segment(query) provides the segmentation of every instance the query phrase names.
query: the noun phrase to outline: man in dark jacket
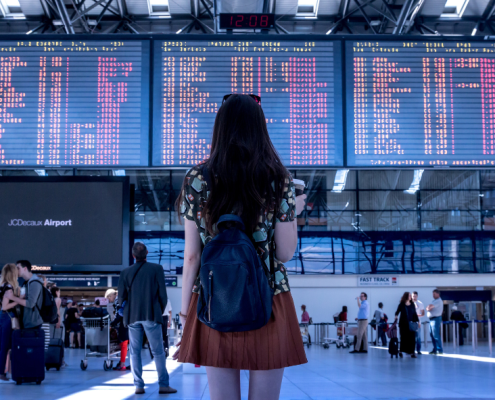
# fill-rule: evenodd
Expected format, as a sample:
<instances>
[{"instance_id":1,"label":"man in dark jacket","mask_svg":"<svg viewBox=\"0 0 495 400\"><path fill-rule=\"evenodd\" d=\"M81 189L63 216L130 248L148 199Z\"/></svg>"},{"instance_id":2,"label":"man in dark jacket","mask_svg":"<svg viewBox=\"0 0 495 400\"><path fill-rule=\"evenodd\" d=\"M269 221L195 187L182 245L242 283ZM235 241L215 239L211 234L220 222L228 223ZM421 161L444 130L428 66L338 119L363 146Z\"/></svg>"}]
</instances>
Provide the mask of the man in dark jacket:
<instances>
[{"instance_id":1,"label":"man in dark jacket","mask_svg":"<svg viewBox=\"0 0 495 400\"><path fill-rule=\"evenodd\" d=\"M144 331L146 333L154 358L159 380L159 394L174 393L178 391L169 386L169 377L166 367L166 358L163 344L162 329L163 320L162 316L167 303L167 297L164 274L162 266L158 264L148 263L146 259L148 251L145 245L140 242L136 242L131 250L136 263L122 271L120 276L118 293L122 302L127 301L124 311L124 324L129 327L129 332L131 367L136 388L135 394L145 394L144 383L142 376L142 362L141 355Z\"/></svg>"},{"instance_id":2,"label":"man in dark jacket","mask_svg":"<svg viewBox=\"0 0 495 400\"><path fill-rule=\"evenodd\" d=\"M459 338L459 344L461 347L464 343L464 337L463 339L465 329L468 325L464 322L465 323L461 322L466 320L463 314L458 310L457 306L453 306L452 309L453 311L451 315L451 321L457 321L459 328L458 332Z\"/></svg>"}]
</instances>

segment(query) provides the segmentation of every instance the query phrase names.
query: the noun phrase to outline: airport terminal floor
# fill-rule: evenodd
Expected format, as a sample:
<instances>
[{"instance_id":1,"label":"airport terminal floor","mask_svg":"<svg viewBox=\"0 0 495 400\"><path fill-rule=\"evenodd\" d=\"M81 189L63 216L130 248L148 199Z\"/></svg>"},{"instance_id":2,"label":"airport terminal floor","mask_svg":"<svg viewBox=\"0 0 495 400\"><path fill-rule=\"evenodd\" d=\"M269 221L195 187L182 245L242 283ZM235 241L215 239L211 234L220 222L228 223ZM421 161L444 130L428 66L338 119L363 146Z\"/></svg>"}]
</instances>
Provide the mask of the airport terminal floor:
<instances>
[{"instance_id":1,"label":"airport terminal floor","mask_svg":"<svg viewBox=\"0 0 495 400\"><path fill-rule=\"evenodd\" d=\"M416 358L390 359L385 348L371 347L368 354L350 355L347 350L338 349L333 345L328 350L316 344L307 350L308 364L289 368L285 370L280 399L344 400L385 399L407 400L418 399L495 399L495 358L488 358L488 348L480 346L475 356L469 346L455 352L447 346L442 357L425 354ZM102 359L90 359L87 371L80 371L79 364L84 350L66 349L66 360L68 367L59 371L52 370L46 374L46 378L42 385L26 384L19 386L8 383L0 385L0 397L4 400L50 400L149 399L186 399L191 400L210 399L206 374L185 374L182 365L168 358L167 367L170 374L170 385L179 390L175 394L159 395L156 370L147 350L143 350L144 377L146 384L146 394L135 395L131 372L102 371ZM241 387L242 399L248 399L248 371L241 373Z\"/></svg>"}]
</instances>

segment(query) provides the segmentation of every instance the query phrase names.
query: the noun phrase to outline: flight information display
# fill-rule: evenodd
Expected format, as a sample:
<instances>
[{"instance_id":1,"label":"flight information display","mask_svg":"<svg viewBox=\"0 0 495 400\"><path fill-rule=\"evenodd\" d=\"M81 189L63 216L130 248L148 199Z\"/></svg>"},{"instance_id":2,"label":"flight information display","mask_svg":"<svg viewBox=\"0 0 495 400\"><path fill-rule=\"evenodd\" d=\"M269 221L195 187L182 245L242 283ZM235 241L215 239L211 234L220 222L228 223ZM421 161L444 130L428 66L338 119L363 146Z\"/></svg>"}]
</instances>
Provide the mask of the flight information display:
<instances>
[{"instance_id":1,"label":"flight information display","mask_svg":"<svg viewBox=\"0 0 495 400\"><path fill-rule=\"evenodd\" d=\"M187 40L155 41L154 86L162 88L154 91L153 166L192 166L209 157L210 143L215 116L225 94L235 93L259 95L266 118L270 136L284 163L289 166L343 166L343 154L341 64L341 43L308 40Z\"/></svg>"},{"instance_id":2,"label":"flight information display","mask_svg":"<svg viewBox=\"0 0 495 400\"><path fill-rule=\"evenodd\" d=\"M451 166L495 166L495 42L418 41L350 41L346 43L347 141L347 165L352 166L417 166L422 167Z\"/></svg>"},{"instance_id":3,"label":"flight information display","mask_svg":"<svg viewBox=\"0 0 495 400\"><path fill-rule=\"evenodd\" d=\"M141 40L48 40L0 41L0 167L39 166L148 166L149 130L149 84L150 42Z\"/></svg>"}]
</instances>

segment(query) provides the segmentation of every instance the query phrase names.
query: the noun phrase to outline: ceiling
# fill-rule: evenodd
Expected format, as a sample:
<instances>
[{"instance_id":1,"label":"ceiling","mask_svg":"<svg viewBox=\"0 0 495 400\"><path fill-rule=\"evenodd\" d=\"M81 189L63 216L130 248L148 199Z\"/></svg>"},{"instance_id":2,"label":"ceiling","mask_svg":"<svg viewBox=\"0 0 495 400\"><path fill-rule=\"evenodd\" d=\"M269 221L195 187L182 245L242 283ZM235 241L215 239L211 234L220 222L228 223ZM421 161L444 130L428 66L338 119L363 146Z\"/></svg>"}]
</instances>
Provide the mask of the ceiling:
<instances>
[{"instance_id":1,"label":"ceiling","mask_svg":"<svg viewBox=\"0 0 495 400\"><path fill-rule=\"evenodd\" d=\"M107 33L197 33L225 33L216 24L218 13L275 13L277 22L274 30L259 33L282 34L391 34L404 35L408 34L439 35L495 35L492 25L492 16L495 6L495 0L249 0L40 0L0 0L0 33L26 33L30 34L53 33L69 34L78 33L96 34ZM234 33L253 33L252 29Z\"/></svg>"}]
</instances>

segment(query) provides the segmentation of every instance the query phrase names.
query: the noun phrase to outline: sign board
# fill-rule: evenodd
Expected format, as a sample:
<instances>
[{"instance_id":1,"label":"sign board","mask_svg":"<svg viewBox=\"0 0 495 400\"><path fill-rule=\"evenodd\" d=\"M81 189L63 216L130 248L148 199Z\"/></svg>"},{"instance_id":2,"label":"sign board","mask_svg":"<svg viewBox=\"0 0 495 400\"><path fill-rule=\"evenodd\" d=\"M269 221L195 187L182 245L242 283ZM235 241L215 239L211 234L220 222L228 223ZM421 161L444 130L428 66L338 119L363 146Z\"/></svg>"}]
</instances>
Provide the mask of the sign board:
<instances>
[{"instance_id":1,"label":"sign board","mask_svg":"<svg viewBox=\"0 0 495 400\"><path fill-rule=\"evenodd\" d=\"M178 283L177 276L165 276L165 282L167 287L178 287Z\"/></svg>"},{"instance_id":2,"label":"sign board","mask_svg":"<svg viewBox=\"0 0 495 400\"><path fill-rule=\"evenodd\" d=\"M398 279L397 277L389 276L364 276L362 277L358 277L358 286L398 286Z\"/></svg>"},{"instance_id":3,"label":"sign board","mask_svg":"<svg viewBox=\"0 0 495 400\"><path fill-rule=\"evenodd\" d=\"M47 276L48 281L55 283L57 287L80 287L93 288L108 287L108 276L66 276L56 275L54 276Z\"/></svg>"},{"instance_id":4,"label":"sign board","mask_svg":"<svg viewBox=\"0 0 495 400\"><path fill-rule=\"evenodd\" d=\"M178 283L177 276L175 276L165 275L165 283L167 287L178 287ZM119 276L112 276L112 287L118 287L119 281Z\"/></svg>"}]
</instances>

